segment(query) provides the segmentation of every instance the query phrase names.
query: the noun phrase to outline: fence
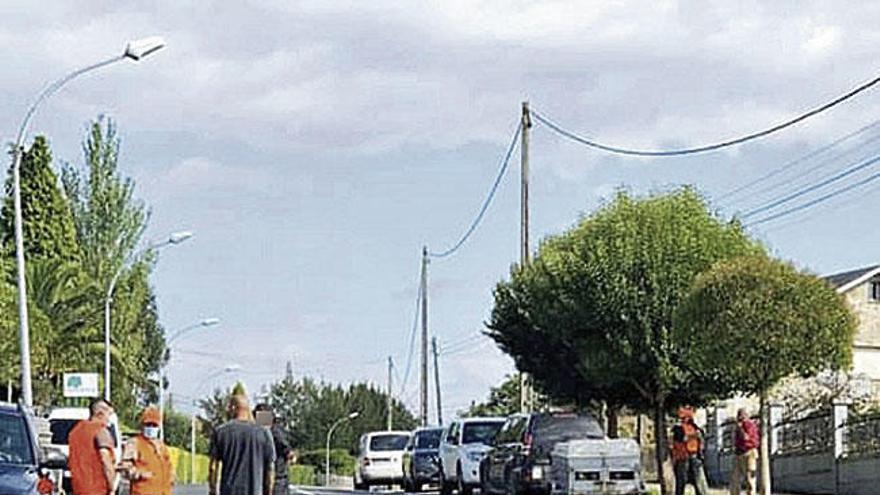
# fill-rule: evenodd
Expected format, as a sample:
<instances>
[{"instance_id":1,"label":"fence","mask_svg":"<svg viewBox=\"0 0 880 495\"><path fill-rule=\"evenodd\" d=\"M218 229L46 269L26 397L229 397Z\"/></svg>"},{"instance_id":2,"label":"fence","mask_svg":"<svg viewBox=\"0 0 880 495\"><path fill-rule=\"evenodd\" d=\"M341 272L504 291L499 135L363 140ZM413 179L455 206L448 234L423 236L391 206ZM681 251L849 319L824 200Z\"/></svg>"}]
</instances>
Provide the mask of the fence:
<instances>
[{"instance_id":1,"label":"fence","mask_svg":"<svg viewBox=\"0 0 880 495\"><path fill-rule=\"evenodd\" d=\"M880 490L880 415L859 417L850 416L847 404L835 404L832 408L805 418L784 420L780 406L770 406L769 430L761 432L768 435L774 489L783 492L830 495L876 495ZM733 460L733 434L735 423L725 417L724 409L716 409L708 414L706 464L709 478L719 485L728 483Z\"/></svg>"}]
</instances>

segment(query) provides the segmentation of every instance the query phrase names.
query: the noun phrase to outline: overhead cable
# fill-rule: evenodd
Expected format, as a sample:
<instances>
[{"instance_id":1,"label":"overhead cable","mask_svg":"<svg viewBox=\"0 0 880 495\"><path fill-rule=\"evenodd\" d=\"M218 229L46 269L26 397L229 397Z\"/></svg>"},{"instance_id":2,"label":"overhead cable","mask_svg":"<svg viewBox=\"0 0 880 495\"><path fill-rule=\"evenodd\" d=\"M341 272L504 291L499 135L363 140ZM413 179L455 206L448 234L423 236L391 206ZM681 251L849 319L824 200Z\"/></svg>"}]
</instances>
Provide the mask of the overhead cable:
<instances>
[{"instance_id":1,"label":"overhead cable","mask_svg":"<svg viewBox=\"0 0 880 495\"><path fill-rule=\"evenodd\" d=\"M880 179L880 171L872 175L826 194L810 201L760 219L743 225L749 227L761 224L784 217L811 207L829 200L835 197Z\"/></svg>"},{"instance_id":2,"label":"overhead cable","mask_svg":"<svg viewBox=\"0 0 880 495\"><path fill-rule=\"evenodd\" d=\"M855 165L845 170L818 182L798 190L783 197L753 209L741 215L741 218L748 218L785 204L797 198L830 184L838 181L850 175L874 165L880 161L880 155L879 155Z\"/></svg>"},{"instance_id":3,"label":"overhead cable","mask_svg":"<svg viewBox=\"0 0 880 495\"><path fill-rule=\"evenodd\" d=\"M832 108L880 83L880 76L866 83L831 101L789 120L766 129L743 136L713 144L681 149L667 150L647 150L626 148L604 144L597 141L585 138L563 128L534 110L530 112L537 120L559 134L567 138L589 147L611 153L634 156L662 157L686 155L707 152L729 147L767 136L792 126Z\"/></svg>"},{"instance_id":4,"label":"overhead cable","mask_svg":"<svg viewBox=\"0 0 880 495\"><path fill-rule=\"evenodd\" d=\"M401 382L400 391L399 395L403 396L409 379L415 347L415 341L420 313L421 303L423 295L422 291L421 274L420 275L420 280L418 285L415 310L413 321L410 333L407 358L403 380Z\"/></svg>"},{"instance_id":5,"label":"overhead cable","mask_svg":"<svg viewBox=\"0 0 880 495\"><path fill-rule=\"evenodd\" d=\"M443 258L454 254L468 239L474 232L486 213L497 191L501 181L510 163L510 159L517 144L522 128L521 122L517 127L492 186L477 215L471 223L469 227L457 243L447 250L440 252L429 252L428 255L434 258Z\"/></svg>"},{"instance_id":6,"label":"overhead cable","mask_svg":"<svg viewBox=\"0 0 880 495\"><path fill-rule=\"evenodd\" d=\"M756 185L764 183L768 179L789 170L799 164L809 160L826 152L851 139L875 127L880 123L880 119L872 123L862 127L841 137L826 145L811 151L806 154L792 160L746 183L732 189L717 197L715 201L722 201L738 194Z\"/></svg>"}]
</instances>

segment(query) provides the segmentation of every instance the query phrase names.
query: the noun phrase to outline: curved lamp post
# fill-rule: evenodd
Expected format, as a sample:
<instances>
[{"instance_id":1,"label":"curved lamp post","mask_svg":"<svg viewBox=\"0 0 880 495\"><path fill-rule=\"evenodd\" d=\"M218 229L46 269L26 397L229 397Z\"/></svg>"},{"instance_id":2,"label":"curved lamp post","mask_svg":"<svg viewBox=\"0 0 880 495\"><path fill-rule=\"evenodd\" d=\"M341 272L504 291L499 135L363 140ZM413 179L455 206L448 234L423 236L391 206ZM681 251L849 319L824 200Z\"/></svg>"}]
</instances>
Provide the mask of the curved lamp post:
<instances>
[{"instance_id":1,"label":"curved lamp post","mask_svg":"<svg viewBox=\"0 0 880 495\"><path fill-rule=\"evenodd\" d=\"M131 254L122 264L111 279L106 294L104 312L105 319L104 324L104 398L109 402L111 398L111 306L113 299L113 293L118 281L125 269L129 267L131 263L147 251L152 250L157 250L167 246L177 245L187 240L194 235L190 232L186 231L171 233L166 240L152 243L145 248Z\"/></svg>"},{"instance_id":2,"label":"curved lamp post","mask_svg":"<svg viewBox=\"0 0 880 495\"><path fill-rule=\"evenodd\" d=\"M205 318L197 323L179 330L170 336L166 343L166 352L170 351L170 346L176 339L193 330L214 326L220 323L219 318ZM164 399L165 375L165 366L166 360L163 358L159 368L159 398L158 396L160 415L162 423L160 426L160 439L164 440L164 417L165 403Z\"/></svg>"},{"instance_id":3,"label":"curved lamp post","mask_svg":"<svg viewBox=\"0 0 880 495\"><path fill-rule=\"evenodd\" d=\"M357 418L360 413L356 411L338 420L332 425L327 434L325 468L325 486L329 486L330 482L330 448L332 435L335 429L344 422Z\"/></svg>"},{"instance_id":4,"label":"curved lamp post","mask_svg":"<svg viewBox=\"0 0 880 495\"><path fill-rule=\"evenodd\" d=\"M68 82L81 75L126 59L138 61L165 46L164 40L158 36L131 42L127 45L123 54L74 71L47 86L37 97L26 113L19 130L13 152L13 164L12 168L13 180L14 223L17 278L19 321L19 333L21 360L21 381L22 399L27 406L33 406L33 397L31 377L29 334L27 303L21 194L20 167L24 150L23 146L29 125L37 109L45 100L58 91Z\"/></svg>"}]
</instances>

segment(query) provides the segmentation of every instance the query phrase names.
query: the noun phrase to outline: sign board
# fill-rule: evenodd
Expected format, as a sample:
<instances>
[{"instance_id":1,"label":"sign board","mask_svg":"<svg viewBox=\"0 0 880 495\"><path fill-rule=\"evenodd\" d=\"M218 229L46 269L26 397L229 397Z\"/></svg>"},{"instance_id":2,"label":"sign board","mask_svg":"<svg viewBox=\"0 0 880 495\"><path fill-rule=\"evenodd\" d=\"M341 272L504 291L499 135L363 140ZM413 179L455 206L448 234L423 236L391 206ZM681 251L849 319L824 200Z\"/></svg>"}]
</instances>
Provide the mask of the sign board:
<instances>
[{"instance_id":1,"label":"sign board","mask_svg":"<svg viewBox=\"0 0 880 495\"><path fill-rule=\"evenodd\" d=\"M99 381L97 373L65 373L63 376L64 382L63 393L64 397L87 397L91 398L99 396Z\"/></svg>"}]
</instances>

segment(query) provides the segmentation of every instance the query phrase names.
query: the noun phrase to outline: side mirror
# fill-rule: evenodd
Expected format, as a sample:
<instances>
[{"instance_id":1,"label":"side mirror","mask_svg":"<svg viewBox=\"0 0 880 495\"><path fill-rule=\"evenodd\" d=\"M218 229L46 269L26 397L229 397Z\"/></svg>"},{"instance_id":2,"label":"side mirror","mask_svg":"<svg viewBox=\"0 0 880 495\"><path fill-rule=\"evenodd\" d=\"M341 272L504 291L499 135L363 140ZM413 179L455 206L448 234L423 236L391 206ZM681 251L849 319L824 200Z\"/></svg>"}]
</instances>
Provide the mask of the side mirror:
<instances>
[{"instance_id":1,"label":"side mirror","mask_svg":"<svg viewBox=\"0 0 880 495\"><path fill-rule=\"evenodd\" d=\"M59 470L66 469L68 464L68 459L66 455L58 449L50 448L46 448L44 451L44 455L41 464L42 468L53 470Z\"/></svg>"}]
</instances>

